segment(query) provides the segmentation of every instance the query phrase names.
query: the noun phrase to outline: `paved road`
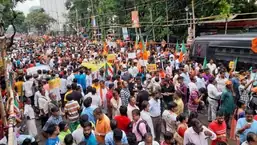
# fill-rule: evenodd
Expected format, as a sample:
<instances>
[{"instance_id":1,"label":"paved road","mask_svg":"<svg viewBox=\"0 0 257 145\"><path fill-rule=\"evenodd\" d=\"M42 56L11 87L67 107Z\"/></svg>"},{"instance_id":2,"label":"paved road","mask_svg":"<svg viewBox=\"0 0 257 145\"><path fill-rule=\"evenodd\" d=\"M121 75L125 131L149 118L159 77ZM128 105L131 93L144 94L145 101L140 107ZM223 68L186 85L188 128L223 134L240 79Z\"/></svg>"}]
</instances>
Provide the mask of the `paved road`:
<instances>
[{"instance_id":1,"label":"paved road","mask_svg":"<svg viewBox=\"0 0 257 145\"><path fill-rule=\"evenodd\" d=\"M208 112L203 112L205 113L199 113L199 120L201 120L202 121L204 125L208 126L207 113ZM45 145L45 140L41 135L41 139L40 137L41 141L40 140L39 145ZM229 140L229 145L236 145L236 142L231 140ZM41 121L37 121L37 126L40 127L41 127L40 122ZM41 132L41 130L39 127L38 131Z\"/></svg>"}]
</instances>

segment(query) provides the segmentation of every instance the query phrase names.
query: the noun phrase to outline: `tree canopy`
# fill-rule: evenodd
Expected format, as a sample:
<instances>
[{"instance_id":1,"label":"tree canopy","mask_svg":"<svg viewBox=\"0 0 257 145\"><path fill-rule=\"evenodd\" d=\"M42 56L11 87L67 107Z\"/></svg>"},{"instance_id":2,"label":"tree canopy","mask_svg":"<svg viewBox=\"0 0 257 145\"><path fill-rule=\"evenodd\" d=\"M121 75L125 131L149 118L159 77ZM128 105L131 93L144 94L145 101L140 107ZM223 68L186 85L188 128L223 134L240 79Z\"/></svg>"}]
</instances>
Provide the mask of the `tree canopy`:
<instances>
[{"instance_id":1,"label":"tree canopy","mask_svg":"<svg viewBox=\"0 0 257 145\"><path fill-rule=\"evenodd\" d=\"M38 10L34 10L28 14L25 20L26 25L29 27L33 27L40 31L46 31L50 24L54 22L56 22L56 20L51 17L47 14L45 13L43 9L38 9L40 10L36 9Z\"/></svg>"},{"instance_id":2,"label":"tree canopy","mask_svg":"<svg viewBox=\"0 0 257 145\"><path fill-rule=\"evenodd\" d=\"M1 0L0 3L0 11L3 13L0 16L4 23L4 27L7 28L12 22L13 20L14 25L15 25L18 32L24 32L25 28L24 24L25 16L23 13L23 12L18 11L14 11L13 8L14 8L16 3L18 2L22 2L25 0L14 0L13 2L10 0ZM16 16L15 20L14 17L14 16Z\"/></svg>"}]
</instances>

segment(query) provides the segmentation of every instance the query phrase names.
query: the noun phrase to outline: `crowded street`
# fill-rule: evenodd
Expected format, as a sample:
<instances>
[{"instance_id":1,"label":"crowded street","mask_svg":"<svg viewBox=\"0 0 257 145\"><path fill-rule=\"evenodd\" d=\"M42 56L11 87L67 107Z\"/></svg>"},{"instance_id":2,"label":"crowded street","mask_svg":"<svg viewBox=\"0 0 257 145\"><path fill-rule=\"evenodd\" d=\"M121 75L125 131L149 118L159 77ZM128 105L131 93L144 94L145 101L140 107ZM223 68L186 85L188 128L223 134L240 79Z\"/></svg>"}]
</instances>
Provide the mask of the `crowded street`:
<instances>
[{"instance_id":1,"label":"crowded street","mask_svg":"<svg viewBox=\"0 0 257 145\"><path fill-rule=\"evenodd\" d=\"M257 28L257 3L253 0L244 1L210 0L184 0L180 2L173 0L151 0L147 1L139 0L101 0L14 0L0 2L0 75L1 94L0 99L0 145L257 145Z\"/></svg>"}]
</instances>

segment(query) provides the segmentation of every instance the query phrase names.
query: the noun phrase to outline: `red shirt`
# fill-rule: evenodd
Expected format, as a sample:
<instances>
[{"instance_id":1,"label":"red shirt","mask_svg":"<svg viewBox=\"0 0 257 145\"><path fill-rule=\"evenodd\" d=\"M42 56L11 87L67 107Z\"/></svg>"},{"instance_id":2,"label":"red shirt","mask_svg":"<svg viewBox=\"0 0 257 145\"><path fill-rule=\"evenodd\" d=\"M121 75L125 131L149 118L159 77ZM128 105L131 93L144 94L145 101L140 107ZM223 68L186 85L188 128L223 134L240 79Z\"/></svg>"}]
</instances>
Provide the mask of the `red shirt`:
<instances>
[{"instance_id":1,"label":"red shirt","mask_svg":"<svg viewBox=\"0 0 257 145\"><path fill-rule=\"evenodd\" d=\"M216 145L217 143L217 141L222 141L227 142L226 133L226 124L224 120L222 124L218 124L218 122L216 120L212 122L209 124L209 129L213 131L217 136L217 139L212 141L211 144L212 145Z\"/></svg>"},{"instance_id":2,"label":"red shirt","mask_svg":"<svg viewBox=\"0 0 257 145\"><path fill-rule=\"evenodd\" d=\"M254 117L254 121L255 119L257 122L257 115L255 115Z\"/></svg>"},{"instance_id":3,"label":"red shirt","mask_svg":"<svg viewBox=\"0 0 257 145\"><path fill-rule=\"evenodd\" d=\"M113 91L112 90L108 90L106 96L108 104L109 103L113 96Z\"/></svg>"},{"instance_id":4,"label":"red shirt","mask_svg":"<svg viewBox=\"0 0 257 145\"><path fill-rule=\"evenodd\" d=\"M122 130L127 133L129 132L129 128L128 127L131 121L130 120L127 116L115 116L114 118L117 122L117 124L118 128Z\"/></svg>"}]
</instances>

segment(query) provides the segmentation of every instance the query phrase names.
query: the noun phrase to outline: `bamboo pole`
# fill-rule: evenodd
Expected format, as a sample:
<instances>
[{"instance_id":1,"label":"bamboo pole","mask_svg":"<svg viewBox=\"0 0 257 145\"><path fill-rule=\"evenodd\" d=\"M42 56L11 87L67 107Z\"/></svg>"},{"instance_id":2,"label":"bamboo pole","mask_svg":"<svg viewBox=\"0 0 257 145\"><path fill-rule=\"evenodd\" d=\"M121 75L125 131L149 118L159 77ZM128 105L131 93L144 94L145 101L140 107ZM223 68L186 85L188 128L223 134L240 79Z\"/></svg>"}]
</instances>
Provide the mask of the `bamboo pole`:
<instances>
[{"instance_id":1,"label":"bamboo pole","mask_svg":"<svg viewBox=\"0 0 257 145\"><path fill-rule=\"evenodd\" d=\"M5 63L4 56L5 42L5 38L1 39L3 38L0 38L0 42L1 56L2 65L1 72L2 73L5 75ZM3 122L4 126L5 126L7 125L6 114L3 100L2 95L0 92L0 103L1 115L1 119Z\"/></svg>"},{"instance_id":2,"label":"bamboo pole","mask_svg":"<svg viewBox=\"0 0 257 145\"><path fill-rule=\"evenodd\" d=\"M16 120L16 116L14 110L14 94L11 86L9 86L10 100L11 98L9 109L8 125L9 126L8 131L8 145L14 145L14 138L15 132L14 128Z\"/></svg>"}]
</instances>

